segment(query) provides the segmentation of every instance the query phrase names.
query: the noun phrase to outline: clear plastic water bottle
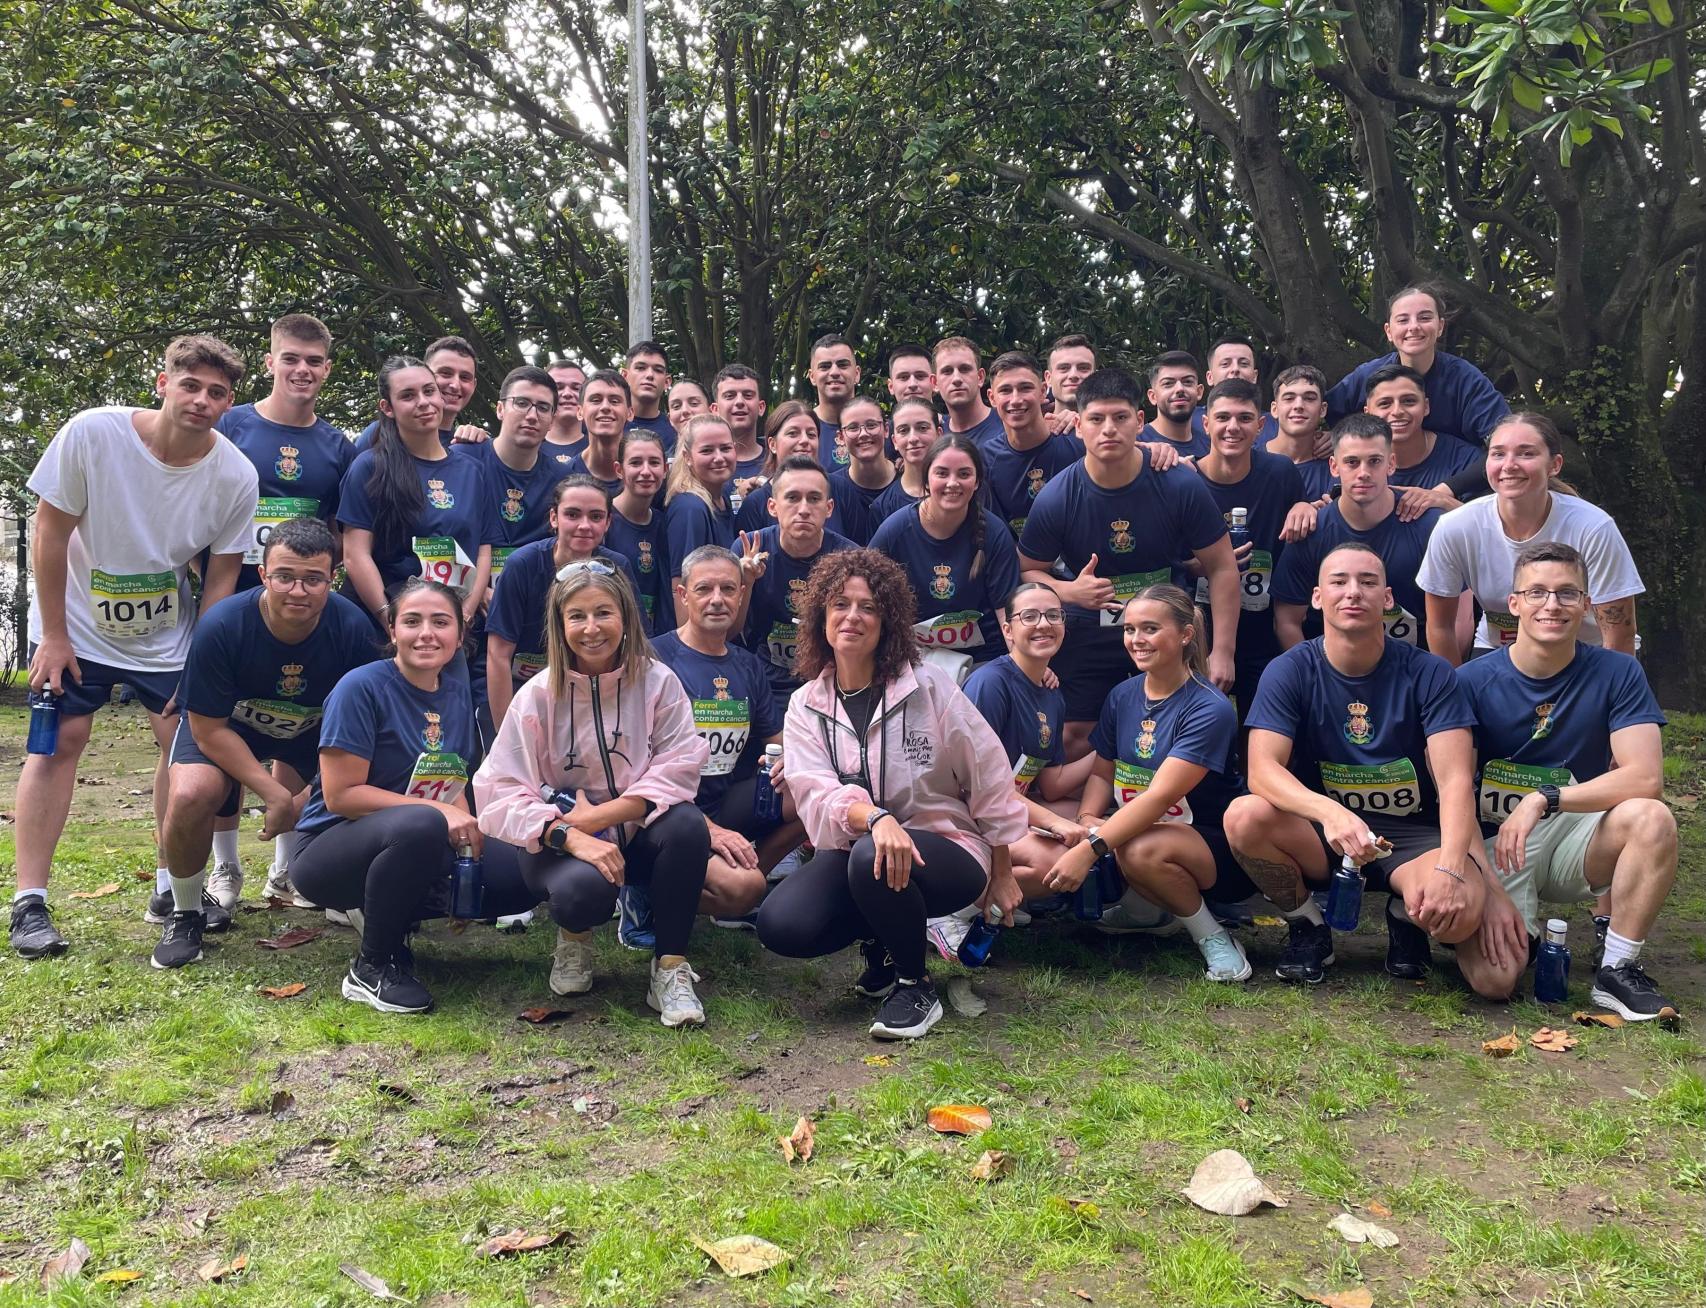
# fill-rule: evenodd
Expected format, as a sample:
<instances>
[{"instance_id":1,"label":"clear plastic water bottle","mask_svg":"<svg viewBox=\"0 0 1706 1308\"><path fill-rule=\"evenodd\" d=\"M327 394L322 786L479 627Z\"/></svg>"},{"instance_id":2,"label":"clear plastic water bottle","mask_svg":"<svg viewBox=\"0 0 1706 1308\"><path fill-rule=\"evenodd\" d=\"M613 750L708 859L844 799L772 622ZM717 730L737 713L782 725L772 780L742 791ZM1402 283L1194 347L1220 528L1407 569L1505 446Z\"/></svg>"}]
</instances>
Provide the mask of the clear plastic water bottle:
<instances>
[{"instance_id":1,"label":"clear plastic water bottle","mask_svg":"<svg viewBox=\"0 0 1706 1308\"><path fill-rule=\"evenodd\" d=\"M483 869L481 860L474 856L471 845L463 845L455 861L452 881L451 916L462 921L474 921L483 917Z\"/></svg>"},{"instance_id":2,"label":"clear plastic water bottle","mask_svg":"<svg viewBox=\"0 0 1706 1308\"><path fill-rule=\"evenodd\" d=\"M1248 510L1244 507L1235 507L1230 510L1229 540L1235 552L1250 541L1248 526ZM1238 559L1239 572L1249 571L1249 560L1246 556Z\"/></svg>"},{"instance_id":3,"label":"clear plastic water bottle","mask_svg":"<svg viewBox=\"0 0 1706 1308\"><path fill-rule=\"evenodd\" d=\"M60 719L58 697L45 688L29 695L28 700L30 715L27 742L27 753L50 756L56 754Z\"/></svg>"},{"instance_id":4,"label":"clear plastic water bottle","mask_svg":"<svg viewBox=\"0 0 1706 1308\"><path fill-rule=\"evenodd\" d=\"M778 744L770 744L765 747L763 758L754 779L752 814L755 821L778 824L783 820L783 806L782 797L771 780L771 768L781 759L782 747Z\"/></svg>"},{"instance_id":5,"label":"clear plastic water bottle","mask_svg":"<svg viewBox=\"0 0 1706 1308\"><path fill-rule=\"evenodd\" d=\"M1563 1003L1567 996L1568 976L1570 964L1570 952L1567 946L1567 921L1553 917L1547 921L1544 939L1539 948L1535 965L1534 995L1537 1002L1548 1004Z\"/></svg>"},{"instance_id":6,"label":"clear plastic water bottle","mask_svg":"<svg viewBox=\"0 0 1706 1308\"><path fill-rule=\"evenodd\" d=\"M980 967L985 964L1000 932L1001 911L998 906L991 905L987 916L981 913L974 918L957 951L960 962L967 967Z\"/></svg>"},{"instance_id":7,"label":"clear plastic water bottle","mask_svg":"<svg viewBox=\"0 0 1706 1308\"><path fill-rule=\"evenodd\" d=\"M1361 870L1350 856L1345 856L1331 883L1325 917L1328 927L1340 931L1352 931L1357 927L1360 917L1364 885L1364 879Z\"/></svg>"}]
</instances>

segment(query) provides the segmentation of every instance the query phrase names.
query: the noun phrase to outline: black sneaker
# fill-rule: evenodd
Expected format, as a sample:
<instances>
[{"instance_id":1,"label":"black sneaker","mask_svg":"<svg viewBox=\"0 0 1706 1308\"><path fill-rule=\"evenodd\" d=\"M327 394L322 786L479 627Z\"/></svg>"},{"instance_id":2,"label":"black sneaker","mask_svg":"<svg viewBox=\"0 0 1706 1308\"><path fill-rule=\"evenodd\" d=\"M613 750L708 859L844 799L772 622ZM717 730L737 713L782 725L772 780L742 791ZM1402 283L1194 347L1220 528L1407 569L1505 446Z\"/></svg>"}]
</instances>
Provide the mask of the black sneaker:
<instances>
[{"instance_id":1,"label":"black sneaker","mask_svg":"<svg viewBox=\"0 0 1706 1308\"><path fill-rule=\"evenodd\" d=\"M1609 929L1610 920L1609 916L1594 915L1592 919L1596 944L1596 956L1602 957L1607 933Z\"/></svg>"},{"instance_id":2,"label":"black sneaker","mask_svg":"<svg viewBox=\"0 0 1706 1308\"><path fill-rule=\"evenodd\" d=\"M865 966L853 985L857 993L870 998L885 998L895 989L897 975L895 964L885 948L877 941L861 941L859 946Z\"/></svg>"},{"instance_id":3,"label":"black sneaker","mask_svg":"<svg viewBox=\"0 0 1706 1308\"><path fill-rule=\"evenodd\" d=\"M168 922L175 910L174 898L169 891L163 893L157 890L151 893L143 917L144 922L153 925L163 925Z\"/></svg>"},{"instance_id":4,"label":"black sneaker","mask_svg":"<svg viewBox=\"0 0 1706 1308\"><path fill-rule=\"evenodd\" d=\"M914 1039L922 1036L942 1018L943 1011L933 984L927 976L916 982L897 982L870 1028L870 1034L881 1039Z\"/></svg>"},{"instance_id":5,"label":"black sneaker","mask_svg":"<svg viewBox=\"0 0 1706 1308\"><path fill-rule=\"evenodd\" d=\"M205 934L220 934L229 930L232 919L229 911L204 889L201 901L201 912L205 919ZM156 891L151 893L143 920L154 925L165 925L176 912L173 895L169 892L163 893Z\"/></svg>"},{"instance_id":6,"label":"black sneaker","mask_svg":"<svg viewBox=\"0 0 1706 1308\"><path fill-rule=\"evenodd\" d=\"M358 957L352 964L342 983L342 994L346 999L367 1004L380 1012L400 1014L414 1014L426 1012L432 1008L433 1000L426 988L395 959L382 966Z\"/></svg>"},{"instance_id":7,"label":"black sneaker","mask_svg":"<svg viewBox=\"0 0 1706 1308\"><path fill-rule=\"evenodd\" d=\"M46 902L39 896L31 895L13 902L10 924L10 944L17 953L27 959L55 956L67 951L67 943L54 926Z\"/></svg>"},{"instance_id":8,"label":"black sneaker","mask_svg":"<svg viewBox=\"0 0 1706 1308\"><path fill-rule=\"evenodd\" d=\"M1670 1021L1678 1018L1678 1010L1660 994L1656 985L1645 973L1638 962L1627 960L1613 967L1603 967L1598 970L1591 992L1593 1002L1616 1012L1629 1021L1663 1020Z\"/></svg>"},{"instance_id":9,"label":"black sneaker","mask_svg":"<svg viewBox=\"0 0 1706 1308\"><path fill-rule=\"evenodd\" d=\"M1401 896L1389 895L1385 911L1389 940L1385 964L1385 971L1394 978L1412 981L1423 979L1431 964L1431 942L1426 932L1400 913Z\"/></svg>"},{"instance_id":10,"label":"black sneaker","mask_svg":"<svg viewBox=\"0 0 1706 1308\"><path fill-rule=\"evenodd\" d=\"M205 914L193 912L174 912L165 924L160 942L154 949L151 959L152 968L162 970L176 969L202 960L202 939L206 924Z\"/></svg>"},{"instance_id":11,"label":"black sneaker","mask_svg":"<svg viewBox=\"0 0 1706 1308\"><path fill-rule=\"evenodd\" d=\"M1276 976L1286 982L1316 984L1323 980L1325 968L1335 962L1331 930L1325 923L1317 924L1305 918L1288 919L1289 939L1276 970Z\"/></svg>"}]
</instances>

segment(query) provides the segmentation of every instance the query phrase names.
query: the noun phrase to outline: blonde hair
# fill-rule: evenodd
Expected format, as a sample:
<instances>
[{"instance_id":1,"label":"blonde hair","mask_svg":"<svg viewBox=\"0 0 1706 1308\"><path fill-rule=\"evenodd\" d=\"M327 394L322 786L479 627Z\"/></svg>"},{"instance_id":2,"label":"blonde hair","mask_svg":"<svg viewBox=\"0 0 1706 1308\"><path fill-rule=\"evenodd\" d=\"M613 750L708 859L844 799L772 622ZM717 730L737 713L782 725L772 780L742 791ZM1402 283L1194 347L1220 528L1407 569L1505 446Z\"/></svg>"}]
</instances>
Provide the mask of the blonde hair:
<instances>
[{"instance_id":1,"label":"blonde hair","mask_svg":"<svg viewBox=\"0 0 1706 1308\"><path fill-rule=\"evenodd\" d=\"M655 656L645 636L639 604L624 575L614 571L597 571L583 563L551 586L545 602L544 629L550 689L553 699L562 700L568 695L568 673L579 670L564 630L563 612L570 600L585 589L596 588L615 599L623 627L618 663L623 679L638 686Z\"/></svg>"},{"instance_id":2,"label":"blonde hair","mask_svg":"<svg viewBox=\"0 0 1706 1308\"><path fill-rule=\"evenodd\" d=\"M715 427L733 435L725 418L712 414L699 414L690 419L682 431L676 457L671 464L665 488L665 501L666 505L683 493L696 496L715 514L720 507L709 489L690 468L691 457L697 437L703 431Z\"/></svg>"},{"instance_id":3,"label":"blonde hair","mask_svg":"<svg viewBox=\"0 0 1706 1308\"><path fill-rule=\"evenodd\" d=\"M1160 583L1144 587L1128 601L1125 608L1138 601L1153 601L1165 606L1174 625L1182 630L1186 627L1192 628L1192 637L1184 646L1184 656L1187 669L1194 678L1207 684L1207 661L1203 641L1206 626L1203 611L1183 589L1168 583Z\"/></svg>"}]
</instances>

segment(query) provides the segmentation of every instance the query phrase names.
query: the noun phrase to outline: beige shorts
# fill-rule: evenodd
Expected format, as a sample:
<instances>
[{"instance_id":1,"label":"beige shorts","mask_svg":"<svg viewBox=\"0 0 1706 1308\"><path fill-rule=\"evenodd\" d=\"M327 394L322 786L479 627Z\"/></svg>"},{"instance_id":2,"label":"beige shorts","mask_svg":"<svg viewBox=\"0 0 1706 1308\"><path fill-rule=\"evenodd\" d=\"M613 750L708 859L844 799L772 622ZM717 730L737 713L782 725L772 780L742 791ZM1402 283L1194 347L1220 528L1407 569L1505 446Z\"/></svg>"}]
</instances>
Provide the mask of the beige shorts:
<instances>
[{"instance_id":1,"label":"beige shorts","mask_svg":"<svg viewBox=\"0 0 1706 1308\"><path fill-rule=\"evenodd\" d=\"M1584 875L1587 849L1605 813L1559 813L1538 823L1526 841L1524 866L1511 876L1500 876L1504 889L1523 916L1531 935L1539 935L1538 908L1540 902L1564 904L1594 899L1599 892L1589 886ZM1493 855L1496 837L1485 840L1488 866L1494 868Z\"/></svg>"}]
</instances>

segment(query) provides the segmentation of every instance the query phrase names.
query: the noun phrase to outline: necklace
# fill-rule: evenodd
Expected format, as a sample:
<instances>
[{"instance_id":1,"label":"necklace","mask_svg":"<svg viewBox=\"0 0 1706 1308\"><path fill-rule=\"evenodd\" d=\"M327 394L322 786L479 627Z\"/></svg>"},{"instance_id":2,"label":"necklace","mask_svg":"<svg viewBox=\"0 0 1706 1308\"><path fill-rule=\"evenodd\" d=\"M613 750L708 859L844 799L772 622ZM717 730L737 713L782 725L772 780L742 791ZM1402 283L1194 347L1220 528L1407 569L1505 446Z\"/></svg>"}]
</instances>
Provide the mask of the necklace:
<instances>
[{"instance_id":1,"label":"necklace","mask_svg":"<svg viewBox=\"0 0 1706 1308\"><path fill-rule=\"evenodd\" d=\"M874 677L863 686L852 690L843 689L837 680L836 689L838 696L845 700L856 697L869 691L874 681Z\"/></svg>"}]
</instances>

